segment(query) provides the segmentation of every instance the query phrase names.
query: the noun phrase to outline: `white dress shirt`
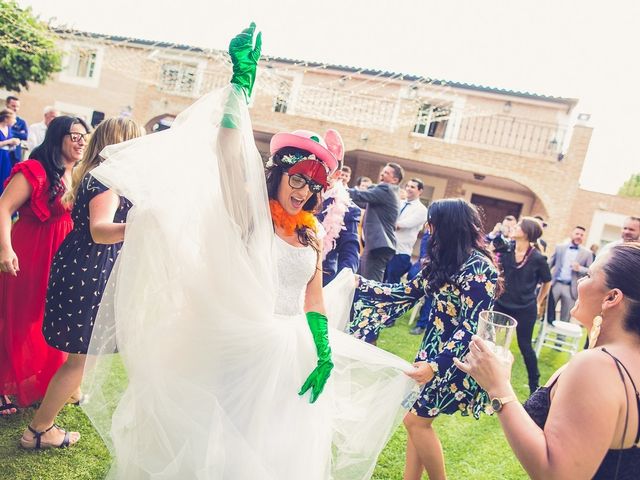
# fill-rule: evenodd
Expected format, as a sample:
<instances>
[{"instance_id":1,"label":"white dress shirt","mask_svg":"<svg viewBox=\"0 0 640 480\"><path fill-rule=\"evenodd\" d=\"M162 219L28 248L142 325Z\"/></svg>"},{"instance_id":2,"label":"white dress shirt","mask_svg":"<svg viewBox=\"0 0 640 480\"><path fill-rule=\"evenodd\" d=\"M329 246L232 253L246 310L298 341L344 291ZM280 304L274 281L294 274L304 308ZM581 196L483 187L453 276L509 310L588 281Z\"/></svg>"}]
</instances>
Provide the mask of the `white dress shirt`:
<instances>
[{"instance_id":1,"label":"white dress shirt","mask_svg":"<svg viewBox=\"0 0 640 480\"><path fill-rule=\"evenodd\" d=\"M400 203L400 211L396 225L396 239L397 243L396 248L396 254L404 254L411 255L419 232L428 218L427 209L419 198L412 201Z\"/></svg>"},{"instance_id":2,"label":"white dress shirt","mask_svg":"<svg viewBox=\"0 0 640 480\"><path fill-rule=\"evenodd\" d=\"M31 152L44 141L44 138L47 130L47 126L43 122L39 122L29 126L28 130L27 147L29 150Z\"/></svg>"}]
</instances>

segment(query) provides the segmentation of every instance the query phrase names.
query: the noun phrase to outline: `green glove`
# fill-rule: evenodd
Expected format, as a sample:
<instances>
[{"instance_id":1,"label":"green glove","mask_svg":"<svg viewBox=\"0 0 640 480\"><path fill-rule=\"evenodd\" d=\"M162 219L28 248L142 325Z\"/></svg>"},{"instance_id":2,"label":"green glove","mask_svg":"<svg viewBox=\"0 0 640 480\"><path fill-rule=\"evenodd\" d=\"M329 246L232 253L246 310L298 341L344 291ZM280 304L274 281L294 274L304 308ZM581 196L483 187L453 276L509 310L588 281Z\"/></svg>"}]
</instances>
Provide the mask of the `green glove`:
<instances>
[{"instance_id":1,"label":"green glove","mask_svg":"<svg viewBox=\"0 0 640 480\"><path fill-rule=\"evenodd\" d=\"M306 315L308 324L311 331L316 348L318 359L317 365L305 381L298 395L303 395L311 388L311 392L310 403L314 403L322 392L327 381L334 366L331 357L331 350L328 338L328 321L325 315L315 312L307 312Z\"/></svg>"},{"instance_id":2,"label":"green glove","mask_svg":"<svg viewBox=\"0 0 640 480\"><path fill-rule=\"evenodd\" d=\"M253 46L253 37L256 26L253 21L249 27L233 38L229 45L229 52L233 65L233 74L231 79L231 83L239 86L244 92L247 102L251 95L256 76L257 65L260 58L262 41L261 38L261 33L258 33L255 40L255 49Z\"/></svg>"}]
</instances>

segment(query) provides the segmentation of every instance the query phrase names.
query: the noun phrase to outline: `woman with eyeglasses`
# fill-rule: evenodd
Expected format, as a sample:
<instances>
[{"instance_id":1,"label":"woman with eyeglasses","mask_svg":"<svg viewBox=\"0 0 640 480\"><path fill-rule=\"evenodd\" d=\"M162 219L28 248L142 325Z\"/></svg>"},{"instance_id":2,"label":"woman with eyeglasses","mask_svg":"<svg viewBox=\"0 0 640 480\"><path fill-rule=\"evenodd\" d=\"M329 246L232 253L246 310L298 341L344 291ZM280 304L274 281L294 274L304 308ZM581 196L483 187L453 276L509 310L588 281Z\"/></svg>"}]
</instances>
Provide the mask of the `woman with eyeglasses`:
<instances>
[{"instance_id":1,"label":"woman with eyeglasses","mask_svg":"<svg viewBox=\"0 0 640 480\"><path fill-rule=\"evenodd\" d=\"M322 285L321 231L313 213L321 203L320 195L342 157L343 143L335 130L322 135L303 130L278 133L271 137L266 167L256 148L246 102L250 94L259 57L259 36L253 49L254 25L230 42L233 73L230 87L207 95L178 116L170 129L135 140L125 147L115 147L91 175L127 197L134 204L127 218L125 241L98 312L87 358L99 363L86 369L84 390L92 399L82 407L114 449L114 478L197 478L281 480L364 480L371 477L378 455L408 407L405 402L416 383L403 373L412 369L408 362L330 327L347 317L355 284L352 272L344 272L335 279L342 287L326 300ZM115 343L129 380L121 396L114 398L113 383L103 376ZM189 169L171 168L186 135L191 137Z\"/></svg>"},{"instance_id":2,"label":"woman with eyeglasses","mask_svg":"<svg viewBox=\"0 0 640 480\"><path fill-rule=\"evenodd\" d=\"M52 257L73 226L70 211L71 205L63 203L62 197L71 186L71 170L82 157L86 144L89 128L82 118L63 116L52 120L43 143L32 152L31 159L15 164L0 200L0 402L0 415L14 414L18 406L28 406L42 398L52 377L65 360L66 354L49 346L42 335L46 291ZM19 219L12 228L12 216L17 210ZM14 397L13 403L8 396Z\"/></svg>"},{"instance_id":3,"label":"woman with eyeglasses","mask_svg":"<svg viewBox=\"0 0 640 480\"><path fill-rule=\"evenodd\" d=\"M101 163L100 153L106 146L123 142L141 136L143 130L130 118L110 118L102 122L92 134L83 158L73 171L73 187L62 200L74 205L72 213L74 227L62 243L53 259L47 292L44 321L42 333L49 345L68 354L67 360L58 370L52 379L41 404L20 440L21 447L29 449L39 449L68 446L77 442L81 436L76 432L66 432L54 424L56 417L69 398L79 390L94 322L103 292L122 245L124 237L126 217L131 204L126 198L120 197L93 178L90 172Z\"/></svg>"}]
</instances>

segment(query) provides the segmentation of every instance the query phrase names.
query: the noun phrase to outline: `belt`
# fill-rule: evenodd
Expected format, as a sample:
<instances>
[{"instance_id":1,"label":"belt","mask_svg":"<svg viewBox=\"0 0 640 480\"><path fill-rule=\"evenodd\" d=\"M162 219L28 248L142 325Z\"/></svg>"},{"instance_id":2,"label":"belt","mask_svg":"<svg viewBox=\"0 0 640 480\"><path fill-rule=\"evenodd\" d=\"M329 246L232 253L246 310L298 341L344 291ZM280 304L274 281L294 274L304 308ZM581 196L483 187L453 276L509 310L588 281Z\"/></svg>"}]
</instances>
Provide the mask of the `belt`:
<instances>
[{"instance_id":1,"label":"belt","mask_svg":"<svg viewBox=\"0 0 640 480\"><path fill-rule=\"evenodd\" d=\"M566 285L571 285L572 282L569 280L570 281L561 280L557 279L556 282L559 283Z\"/></svg>"}]
</instances>

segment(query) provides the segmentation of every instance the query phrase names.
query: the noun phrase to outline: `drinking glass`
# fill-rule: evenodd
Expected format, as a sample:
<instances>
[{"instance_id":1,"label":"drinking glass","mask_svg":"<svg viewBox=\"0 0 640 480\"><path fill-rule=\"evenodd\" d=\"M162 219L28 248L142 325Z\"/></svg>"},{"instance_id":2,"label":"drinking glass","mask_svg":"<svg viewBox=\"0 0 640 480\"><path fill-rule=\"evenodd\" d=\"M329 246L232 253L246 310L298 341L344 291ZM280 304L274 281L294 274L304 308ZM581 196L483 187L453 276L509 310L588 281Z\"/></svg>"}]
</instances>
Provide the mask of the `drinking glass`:
<instances>
[{"instance_id":1,"label":"drinking glass","mask_svg":"<svg viewBox=\"0 0 640 480\"><path fill-rule=\"evenodd\" d=\"M478 326L477 334L491 349L495 354L505 360L509 360L509 347L516 330L517 322L513 317L500 312L485 310L480 312Z\"/></svg>"}]
</instances>

